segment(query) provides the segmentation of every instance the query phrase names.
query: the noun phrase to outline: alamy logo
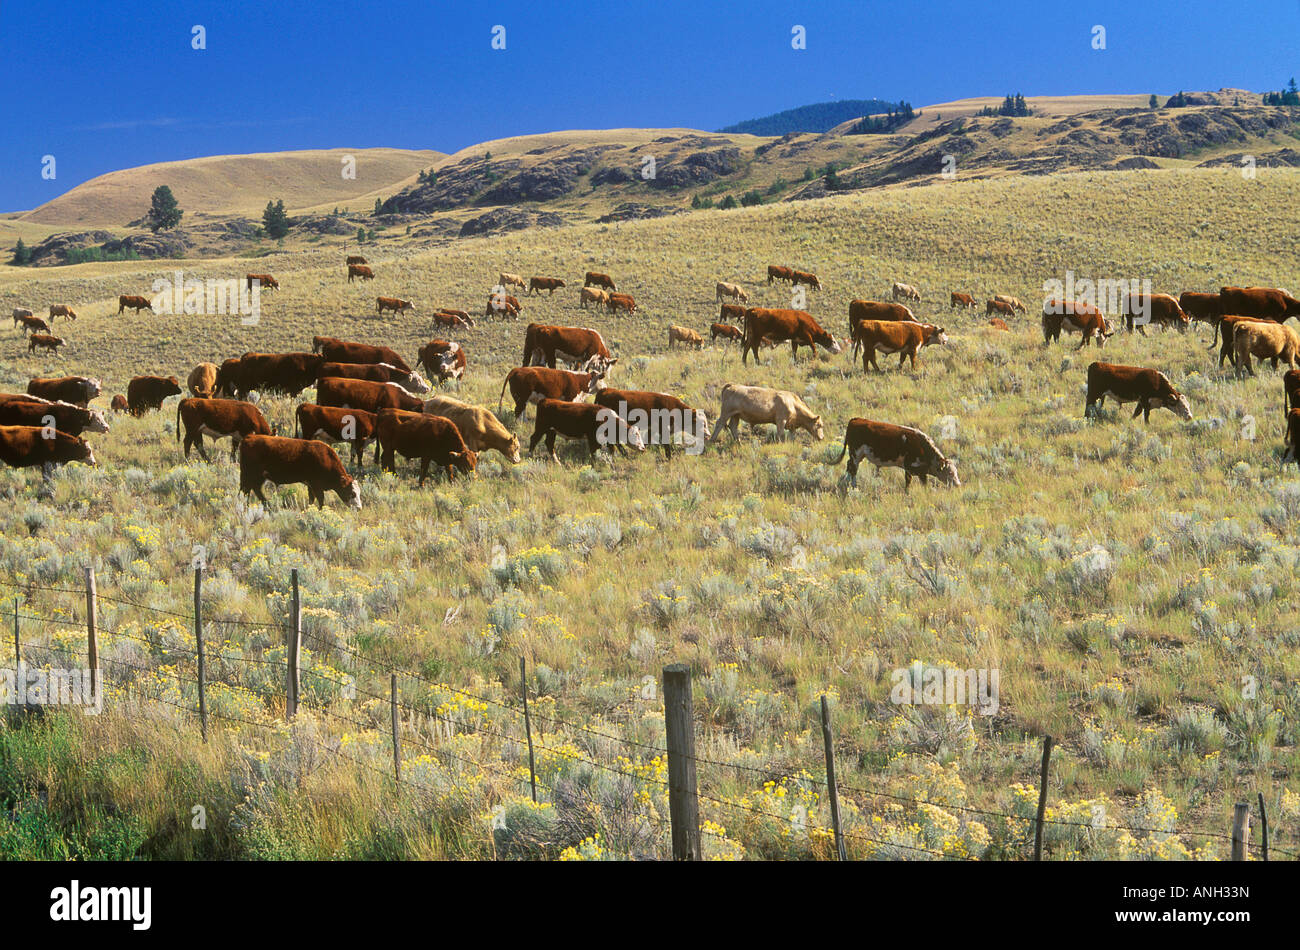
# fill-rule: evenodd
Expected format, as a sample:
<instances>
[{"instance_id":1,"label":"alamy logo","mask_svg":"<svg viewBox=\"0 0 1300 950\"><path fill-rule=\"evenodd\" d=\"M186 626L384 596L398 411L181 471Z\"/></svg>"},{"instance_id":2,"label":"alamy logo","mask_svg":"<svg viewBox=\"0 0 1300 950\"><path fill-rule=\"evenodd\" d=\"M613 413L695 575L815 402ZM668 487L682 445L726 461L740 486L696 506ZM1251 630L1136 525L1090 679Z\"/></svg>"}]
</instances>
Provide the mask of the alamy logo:
<instances>
[{"instance_id":1,"label":"alamy logo","mask_svg":"<svg viewBox=\"0 0 1300 950\"><path fill-rule=\"evenodd\" d=\"M981 716L995 715L999 708L999 669L959 669L926 665L918 662L908 667L896 669L891 674L892 687L890 697L891 702L897 705L968 705L976 707Z\"/></svg>"},{"instance_id":2,"label":"alamy logo","mask_svg":"<svg viewBox=\"0 0 1300 950\"><path fill-rule=\"evenodd\" d=\"M597 431L597 438L601 445L614 445L626 440L620 437L626 429L638 429L645 445L673 445L676 434L681 434L684 451L690 455L701 455L710 432L706 415L699 410L654 408L647 410L637 407L629 408L626 401L619 401L617 415L610 413L602 420Z\"/></svg>"},{"instance_id":3,"label":"alamy logo","mask_svg":"<svg viewBox=\"0 0 1300 950\"><path fill-rule=\"evenodd\" d=\"M1066 302L1079 302L1096 307L1104 313L1120 314L1132 313L1134 325L1144 325L1150 322L1152 285L1150 279L1076 278L1073 271L1067 271L1064 282L1054 278L1043 281L1044 312L1061 313Z\"/></svg>"},{"instance_id":4,"label":"alamy logo","mask_svg":"<svg viewBox=\"0 0 1300 950\"><path fill-rule=\"evenodd\" d=\"M51 895L50 919L57 922L88 921L131 921L134 930L141 931L151 929L151 887L82 887L75 878L68 887L53 888Z\"/></svg>"},{"instance_id":5,"label":"alamy logo","mask_svg":"<svg viewBox=\"0 0 1300 950\"><path fill-rule=\"evenodd\" d=\"M185 277L184 271L175 271L172 278L163 277L155 279L152 284L154 296L151 303L156 314L194 315L240 315L242 325L257 325L260 319L261 280L255 278L227 279Z\"/></svg>"},{"instance_id":6,"label":"alamy logo","mask_svg":"<svg viewBox=\"0 0 1300 950\"><path fill-rule=\"evenodd\" d=\"M96 715L102 711L102 689L98 671L83 668L65 669L30 668L20 660L16 668L0 668L0 705L81 706L87 715Z\"/></svg>"}]
</instances>

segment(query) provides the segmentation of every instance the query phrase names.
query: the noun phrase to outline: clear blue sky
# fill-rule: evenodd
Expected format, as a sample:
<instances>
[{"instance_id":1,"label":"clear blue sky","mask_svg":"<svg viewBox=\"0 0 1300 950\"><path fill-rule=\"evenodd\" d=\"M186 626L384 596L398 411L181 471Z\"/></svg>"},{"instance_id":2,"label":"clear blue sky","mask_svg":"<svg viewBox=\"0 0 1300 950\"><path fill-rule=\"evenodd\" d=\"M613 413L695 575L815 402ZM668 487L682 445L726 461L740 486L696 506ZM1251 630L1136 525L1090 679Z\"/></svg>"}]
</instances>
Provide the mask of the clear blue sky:
<instances>
[{"instance_id":1,"label":"clear blue sky","mask_svg":"<svg viewBox=\"0 0 1300 950\"><path fill-rule=\"evenodd\" d=\"M121 0L5 0L0 3L0 63L6 119L0 145L0 210L29 209L94 176L119 168L205 155L307 148L388 146L452 151L493 137L570 128L686 126L707 129L830 98L906 99L916 106L975 95L1152 92L1221 88L1277 89L1300 70L1300 1L1234 3L1212 0L1098 2L947 0L868 2L621 0L564 3L526 2L267 0L258 3ZM41 158L50 153L57 159L57 180L41 179ZM791 27L806 27L807 50L791 49ZM495 24L506 26L506 50L489 48ZM205 26L207 50L191 49L191 28ZM1095 24L1106 27L1107 50L1090 48Z\"/></svg>"}]
</instances>

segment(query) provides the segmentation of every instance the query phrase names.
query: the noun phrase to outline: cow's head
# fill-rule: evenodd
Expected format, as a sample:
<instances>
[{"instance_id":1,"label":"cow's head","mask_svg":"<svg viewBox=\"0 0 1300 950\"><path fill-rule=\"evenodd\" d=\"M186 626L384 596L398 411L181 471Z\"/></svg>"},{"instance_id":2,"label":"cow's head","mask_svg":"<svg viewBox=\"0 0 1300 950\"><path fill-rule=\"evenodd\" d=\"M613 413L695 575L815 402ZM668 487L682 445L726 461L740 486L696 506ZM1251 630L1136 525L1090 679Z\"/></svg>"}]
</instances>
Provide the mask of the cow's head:
<instances>
[{"instance_id":1,"label":"cow's head","mask_svg":"<svg viewBox=\"0 0 1300 950\"><path fill-rule=\"evenodd\" d=\"M464 452L454 451L448 454L453 466L463 473L467 475L476 470L477 462L477 453L471 450L466 449ZM516 443L516 455L517 453L517 441Z\"/></svg>"},{"instance_id":2,"label":"cow's head","mask_svg":"<svg viewBox=\"0 0 1300 950\"><path fill-rule=\"evenodd\" d=\"M87 409L88 420L84 428L86 431L95 432L109 432L109 425L103 413L97 410Z\"/></svg>"},{"instance_id":3,"label":"cow's head","mask_svg":"<svg viewBox=\"0 0 1300 950\"><path fill-rule=\"evenodd\" d=\"M805 426L808 432L813 435L816 440L820 441L824 440L825 436L823 421L821 415L813 417Z\"/></svg>"},{"instance_id":4,"label":"cow's head","mask_svg":"<svg viewBox=\"0 0 1300 950\"><path fill-rule=\"evenodd\" d=\"M413 393L425 393L431 391L431 385L417 372L413 371L408 375L406 388Z\"/></svg>"},{"instance_id":5,"label":"cow's head","mask_svg":"<svg viewBox=\"0 0 1300 950\"><path fill-rule=\"evenodd\" d=\"M618 360L618 358L609 358L596 354L589 358L582 367L582 370L591 373L599 373L602 379L607 374L609 370ZM596 390L589 390L593 392Z\"/></svg>"},{"instance_id":6,"label":"cow's head","mask_svg":"<svg viewBox=\"0 0 1300 950\"><path fill-rule=\"evenodd\" d=\"M164 391L167 395L176 395L182 392L178 377L173 375L166 378L165 383L163 387Z\"/></svg>"},{"instance_id":7,"label":"cow's head","mask_svg":"<svg viewBox=\"0 0 1300 950\"><path fill-rule=\"evenodd\" d=\"M585 394L593 395L601 389L606 388L604 377L606 371L603 369L599 371L590 371L587 375L587 381L582 389Z\"/></svg>"},{"instance_id":8,"label":"cow's head","mask_svg":"<svg viewBox=\"0 0 1300 950\"><path fill-rule=\"evenodd\" d=\"M931 326L926 329L923 340L923 345L945 345L949 342L944 328L935 326Z\"/></svg>"},{"instance_id":9,"label":"cow's head","mask_svg":"<svg viewBox=\"0 0 1300 950\"><path fill-rule=\"evenodd\" d=\"M522 458L520 450L519 441L517 436L511 434L507 447L508 451L505 453L513 464L518 464L522 462Z\"/></svg>"},{"instance_id":10,"label":"cow's head","mask_svg":"<svg viewBox=\"0 0 1300 950\"><path fill-rule=\"evenodd\" d=\"M961 483L957 473L955 464L952 460L940 456L938 460L935 469L932 473L934 477L945 483L954 487L960 487Z\"/></svg>"},{"instance_id":11,"label":"cow's head","mask_svg":"<svg viewBox=\"0 0 1300 950\"><path fill-rule=\"evenodd\" d=\"M1161 403L1164 408L1168 409L1185 422L1192 420L1192 413L1189 402L1186 396L1173 390L1171 395L1165 397Z\"/></svg>"},{"instance_id":12,"label":"cow's head","mask_svg":"<svg viewBox=\"0 0 1300 950\"><path fill-rule=\"evenodd\" d=\"M626 426L627 438L627 444L638 451L643 452L647 449L644 438L639 428L635 426Z\"/></svg>"},{"instance_id":13,"label":"cow's head","mask_svg":"<svg viewBox=\"0 0 1300 950\"><path fill-rule=\"evenodd\" d=\"M83 380L83 384L86 400L87 401L96 397L102 392L102 385L100 380L91 378Z\"/></svg>"},{"instance_id":14,"label":"cow's head","mask_svg":"<svg viewBox=\"0 0 1300 950\"><path fill-rule=\"evenodd\" d=\"M360 484L349 475L343 474L336 492L351 508L358 510L362 509Z\"/></svg>"}]
</instances>

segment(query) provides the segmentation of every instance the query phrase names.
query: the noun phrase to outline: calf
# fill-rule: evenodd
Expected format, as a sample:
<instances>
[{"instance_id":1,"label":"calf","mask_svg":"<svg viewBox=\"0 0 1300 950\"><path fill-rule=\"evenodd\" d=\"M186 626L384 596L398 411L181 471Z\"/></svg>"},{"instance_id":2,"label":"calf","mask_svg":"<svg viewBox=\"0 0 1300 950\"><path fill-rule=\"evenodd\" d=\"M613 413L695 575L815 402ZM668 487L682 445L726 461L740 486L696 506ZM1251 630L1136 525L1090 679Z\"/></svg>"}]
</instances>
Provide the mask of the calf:
<instances>
[{"instance_id":1,"label":"calf","mask_svg":"<svg viewBox=\"0 0 1300 950\"><path fill-rule=\"evenodd\" d=\"M386 310L390 310L396 313L400 313L406 310L414 310L412 302L393 297L378 296L376 299L377 305L377 314L381 314Z\"/></svg>"},{"instance_id":2,"label":"calf","mask_svg":"<svg viewBox=\"0 0 1300 950\"><path fill-rule=\"evenodd\" d=\"M466 312L440 309L433 314L433 321L435 326L452 328L461 327L474 327L474 322Z\"/></svg>"},{"instance_id":3,"label":"calf","mask_svg":"<svg viewBox=\"0 0 1300 950\"><path fill-rule=\"evenodd\" d=\"M592 456L603 446L612 453L616 447L623 456L628 454L623 442L630 444L640 452L646 449L639 430L628 426L620 420L617 413L592 403L577 403L551 399L543 399L538 403L535 429L530 442L530 454L534 451L538 443L544 439L551 459L558 462L555 445L557 435L586 441Z\"/></svg>"},{"instance_id":4,"label":"calf","mask_svg":"<svg viewBox=\"0 0 1300 950\"><path fill-rule=\"evenodd\" d=\"M615 283L607 274L596 272L586 272L584 280L584 287L598 286L609 291L617 291Z\"/></svg>"},{"instance_id":5,"label":"calf","mask_svg":"<svg viewBox=\"0 0 1300 950\"><path fill-rule=\"evenodd\" d=\"M66 339L46 333L32 332L29 338L29 353L33 352L38 348L43 348L52 351L57 354L59 346L66 345Z\"/></svg>"},{"instance_id":6,"label":"calf","mask_svg":"<svg viewBox=\"0 0 1300 950\"><path fill-rule=\"evenodd\" d=\"M882 467L901 467L905 474L905 490L909 488L913 477L919 477L924 486L930 476L955 487L961 486L954 463L943 456L931 438L917 429L854 417L847 425L843 450L835 460L835 465L848 454L847 475L855 487L859 465L863 460L872 463L878 475Z\"/></svg>"},{"instance_id":7,"label":"calf","mask_svg":"<svg viewBox=\"0 0 1300 950\"><path fill-rule=\"evenodd\" d=\"M109 432L109 426L102 412L66 402L53 402L36 397L15 395L11 396L0 396L0 425L51 427L55 430L79 437L85 432Z\"/></svg>"},{"instance_id":8,"label":"calf","mask_svg":"<svg viewBox=\"0 0 1300 950\"><path fill-rule=\"evenodd\" d=\"M21 330L25 334L35 331L41 333L48 333L50 328L44 319L32 316L26 316L18 318L21 325Z\"/></svg>"},{"instance_id":9,"label":"calf","mask_svg":"<svg viewBox=\"0 0 1300 950\"><path fill-rule=\"evenodd\" d=\"M352 282L356 279L367 280L372 280L374 276L372 269L366 265L348 264L347 282Z\"/></svg>"},{"instance_id":10,"label":"calf","mask_svg":"<svg viewBox=\"0 0 1300 950\"><path fill-rule=\"evenodd\" d=\"M720 337L730 341L740 342L743 338L743 334L740 328L731 324L715 322L711 324L711 342L715 342Z\"/></svg>"},{"instance_id":11,"label":"calf","mask_svg":"<svg viewBox=\"0 0 1300 950\"><path fill-rule=\"evenodd\" d=\"M119 295L119 315L126 309L131 307L137 314L142 310L146 309L154 312L151 303L146 297L138 295Z\"/></svg>"},{"instance_id":12,"label":"calf","mask_svg":"<svg viewBox=\"0 0 1300 950\"><path fill-rule=\"evenodd\" d=\"M1009 332L1009 327L1003 319L996 317L987 320L988 326L995 330Z\"/></svg>"},{"instance_id":13,"label":"calf","mask_svg":"<svg viewBox=\"0 0 1300 950\"><path fill-rule=\"evenodd\" d=\"M212 398L186 398L179 401L177 408L177 440L181 440L183 426L184 434L184 455L188 459L191 446L195 446L205 462L209 460L203 444L203 435L213 439L232 438L231 459L235 458L241 441L251 435L272 435L272 429L257 406L244 401Z\"/></svg>"},{"instance_id":14,"label":"calf","mask_svg":"<svg viewBox=\"0 0 1300 950\"><path fill-rule=\"evenodd\" d=\"M213 398L216 394L217 388L218 368L210 362L203 362L194 367L187 380L187 386L192 396L198 398Z\"/></svg>"},{"instance_id":15,"label":"calf","mask_svg":"<svg viewBox=\"0 0 1300 950\"><path fill-rule=\"evenodd\" d=\"M264 505L269 504L261 488L268 479L278 485L299 483L307 485L309 498L323 508L325 491L333 491L344 501L357 510L361 508L360 485L347 473L333 448L319 441L264 435L250 435L242 440L239 447L240 485L242 493L253 493Z\"/></svg>"},{"instance_id":16,"label":"calf","mask_svg":"<svg viewBox=\"0 0 1300 950\"><path fill-rule=\"evenodd\" d=\"M49 306L49 315L51 322L57 317L64 317L70 320L77 320L77 315L71 307L61 304L57 304Z\"/></svg>"},{"instance_id":17,"label":"calf","mask_svg":"<svg viewBox=\"0 0 1300 950\"><path fill-rule=\"evenodd\" d=\"M669 327L668 338L668 345L671 349L676 341L686 345L692 346L698 349L703 347L703 339L697 332L692 329L675 325Z\"/></svg>"},{"instance_id":18,"label":"calf","mask_svg":"<svg viewBox=\"0 0 1300 950\"><path fill-rule=\"evenodd\" d=\"M127 403L131 415L139 417L148 411L160 409L163 401L168 397L182 393L178 378L174 376L165 377L146 375L132 378L128 383L127 394Z\"/></svg>"},{"instance_id":19,"label":"calf","mask_svg":"<svg viewBox=\"0 0 1300 950\"><path fill-rule=\"evenodd\" d=\"M376 414L358 409L321 406L309 403L298 405L295 415L295 435L300 438L318 440L324 442L345 442L351 445L353 462L360 467L363 463L363 456L366 446L375 438Z\"/></svg>"},{"instance_id":20,"label":"calf","mask_svg":"<svg viewBox=\"0 0 1300 950\"><path fill-rule=\"evenodd\" d=\"M423 410L426 414L441 416L453 422L470 450L477 454L494 449L516 464L522 462L518 438L508 430L491 411L442 395L426 400Z\"/></svg>"},{"instance_id":21,"label":"calf","mask_svg":"<svg viewBox=\"0 0 1300 950\"><path fill-rule=\"evenodd\" d=\"M977 306L975 299L969 294L957 292L951 292L950 297L950 310L960 306L966 309L975 309Z\"/></svg>"},{"instance_id":22,"label":"calf","mask_svg":"<svg viewBox=\"0 0 1300 950\"><path fill-rule=\"evenodd\" d=\"M545 399L572 402L580 400L583 396L596 393L603 385L604 372L590 371L581 373L543 367L523 366L511 370L507 375L499 398L498 411L502 409L502 401L508 387L515 402L514 413L516 419L523 414L528 403L537 403Z\"/></svg>"},{"instance_id":23,"label":"calf","mask_svg":"<svg viewBox=\"0 0 1300 950\"><path fill-rule=\"evenodd\" d=\"M635 301L631 295L619 293L608 293L605 303L607 311L612 312L617 310L621 310L631 314L636 312L637 308Z\"/></svg>"},{"instance_id":24,"label":"calf","mask_svg":"<svg viewBox=\"0 0 1300 950\"><path fill-rule=\"evenodd\" d=\"M50 432L46 426L0 425L0 461L14 468L41 466L46 479L51 475L55 467L72 462L81 462L92 466L96 465L92 447L78 436L58 431Z\"/></svg>"},{"instance_id":25,"label":"calf","mask_svg":"<svg viewBox=\"0 0 1300 950\"><path fill-rule=\"evenodd\" d=\"M857 322L853 329L854 350L860 345L863 349L863 369L865 373L869 366L881 371L875 357L878 350L886 355L899 353L899 368L910 357L912 369L916 369L916 358L920 348L935 344L943 345L949 342L944 329L928 324L863 320Z\"/></svg>"},{"instance_id":26,"label":"calf","mask_svg":"<svg viewBox=\"0 0 1300 950\"><path fill-rule=\"evenodd\" d=\"M564 280L558 278L542 277L534 276L529 278L528 290L528 294L540 293L541 290L547 290L552 296L556 289L564 288L566 284Z\"/></svg>"},{"instance_id":27,"label":"calf","mask_svg":"<svg viewBox=\"0 0 1300 950\"><path fill-rule=\"evenodd\" d=\"M484 316L489 317L495 314L516 318L521 314L522 306L515 296L493 293L488 296Z\"/></svg>"},{"instance_id":28,"label":"calf","mask_svg":"<svg viewBox=\"0 0 1300 950\"><path fill-rule=\"evenodd\" d=\"M121 394L117 394L112 397L110 404L110 409L114 412L129 412L129 405L125 396Z\"/></svg>"},{"instance_id":29,"label":"calf","mask_svg":"<svg viewBox=\"0 0 1300 950\"><path fill-rule=\"evenodd\" d=\"M252 291L255 281L259 284L262 289L279 289L279 285L277 280L272 275L263 273L264 274L246 274L246 289Z\"/></svg>"},{"instance_id":30,"label":"calf","mask_svg":"<svg viewBox=\"0 0 1300 950\"><path fill-rule=\"evenodd\" d=\"M609 292L598 288L583 287L580 292L580 308L587 309L588 303L594 303L598 307L603 305L608 306Z\"/></svg>"},{"instance_id":31,"label":"calf","mask_svg":"<svg viewBox=\"0 0 1300 950\"><path fill-rule=\"evenodd\" d=\"M423 486L431 463L445 470L450 480L454 480L457 469L468 475L476 469L477 455L467 447L456 425L444 417L394 409L385 409L377 413L376 433L377 439L376 456L385 471L395 471L395 455L399 453L408 459L419 459L421 463L418 485Z\"/></svg>"},{"instance_id":32,"label":"calf","mask_svg":"<svg viewBox=\"0 0 1300 950\"><path fill-rule=\"evenodd\" d=\"M1014 318L1016 311L1012 304L1007 302L995 299L989 299L986 304L986 316L994 314L1000 314L1005 317Z\"/></svg>"},{"instance_id":33,"label":"calf","mask_svg":"<svg viewBox=\"0 0 1300 950\"><path fill-rule=\"evenodd\" d=\"M722 388L720 409L717 424L709 441L714 441L728 426L734 442L737 438L741 420L753 427L766 424L775 424L778 441L784 441L787 431L804 429L817 441L824 440L824 429L821 416L813 414L800 397L792 392L769 388L728 383Z\"/></svg>"},{"instance_id":34,"label":"calf","mask_svg":"<svg viewBox=\"0 0 1300 950\"><path fill-rule=\"evenodd\" d=\"M1147 423L1151 409L1166 408L1183 420L1190 420L1192 415L1188 399L1176 390L1165 375L1153 369L1094 362L1088 367L1085 416L1095 415L1095 408L1100 408L1108 396L1120 403L1137 402L1132 418L1141 414Z\"/></svg>"},{"instance_id":35,"label":"calf","mask_svg":"<svg viewBox=\"0 0 1300 950\"><path fill-rule=\"evenodd\" d=\"M656 392L603 388L595 396L595 404L617 413L620 424L640 433L643 443L661 445L666 458L671 458L673 443L676 436L681 433L685 444L698 447L694 454L703 449L710 436L710 427L705 413L694 409L679 398L670 394Z\"/></svg>"},{"instance_id":36,"label":"calf","mask_svg":"<svg viewBox=\"0 0 1300 950\"><path fill-rule=\"evenodd\" d=\"M66 376L55 378L35 378L29 381L26 391L29 395L36 396L53 401L64 401L84 407L102 392L100 380L81 376Z\"/></svg>"}]
</instances>

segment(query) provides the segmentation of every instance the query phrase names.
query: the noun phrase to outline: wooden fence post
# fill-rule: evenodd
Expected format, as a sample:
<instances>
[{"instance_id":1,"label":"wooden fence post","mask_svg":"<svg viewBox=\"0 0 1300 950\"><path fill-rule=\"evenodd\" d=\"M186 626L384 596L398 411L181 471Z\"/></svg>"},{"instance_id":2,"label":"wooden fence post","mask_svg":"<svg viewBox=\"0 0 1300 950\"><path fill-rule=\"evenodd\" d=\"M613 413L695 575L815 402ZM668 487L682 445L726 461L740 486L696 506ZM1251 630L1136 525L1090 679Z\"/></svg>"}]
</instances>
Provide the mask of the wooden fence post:
<instances>
[{"instance_id":1,"label":"wooden fence post","mask_svg":"<svg viewBox=\"0 0 1300 950\"><path fill-rule=\"evenodd\" d=\"M194 631L196 639L197 678L198 700L202 741L207 742L207 718L205 688L205 648L202 627L201 601L202 567L196 567L194 577L193 605L194 609Z\"/></svg>"},{"instance_id":2,"label":"wooden fence post","mask_svg":"<svg viewBox=\"0 0 1300 950\"><path fill-rule=\"evenodd\" d=\"M669 797L673 860L700 860L701 854L690 668L683 663L663 667L663 681L668 765Z\"/></svg>"},{"instance_id":3,"label":"wooden fence post","mask_svg":"<svg viewBox=\"0 0 1300 950\"><path fill-rule=\"evenodd\" d=\"M1269 860L1269 837L1267 816L1264 799L1262 793L1257 793L1260 812L1261 829L1262 839L1262 860L1266 862Z\"/></svg>"},{"instance_id":4,"label":"wooden fence post","mask_svg":"<svg viewBox=\"0 0 1300 950\"><path fill-rule=\"evenodd\" d=\"M97 629L97 597L94 567L86 567L85 571L86 585L86 602L88 645L88 662L91 679L92 701L97 704L100 700L101 689Z\"/></svg>"},{"instance_id":5,"label":"wooden fence post","mask_svg":"<svg viewBox=\"0 0 1300 950\"><path fill-rule=\"evenodd\" d=\"M1234 813L1232 829L1231 861L1247 861L1247 845L1249 837L1249 804L1244 802L1239 802L1234 805Z\"/></svg>"},{"instance_id":6,"label":"wooden fence post","mask_svg":"<svg viewBox=\"0 0 1300 950\"><path fill-rule=\"evenodd\" d=\"M299 656L301 644L301 612L298 569L294 568L291 572L291 621L287 639L286 658L287 662L286 685L286 718L293 718L296 714L298 704L300 683L299 672Z\"/></svg>"},{"instance_id":7,"label":"wooden fence post","mask_svg":"<svg viewBox=\"0 0 1300 950\"><path fill-rule=\"evenodd\" d=\"M15 660L15 670L21 661L20 644L19 598L15 595L14 602L13 627L13 636Z\"/></svg>"},{"instance_id":8,"label":"wooden fence post","mask_svg":"<svg viewBox=\"0 0 1300 950\"><path fill-rule=\"evenodd\" d=\"M825 753L826 773L832 824L839 861L847 861L847 856L840 818L837 785L835 776L833 746L827 697L823 694L821 698L821 716Z\"/></svg>"},{"instance_id":9,"label":"wooden fence post","mask_svg":"<svg viewBox=\"0 0 1300 950\"><path fill-rule=\"evenodd\" d=\"M392 672L390 681L391 703L391 716L394 768L395 781L400 791L401 775L401 763L399 729L398 697L397 674Z\"/></svg>"},{"instance_id":10,"label":"wooden fence post","mask_svg":"<svg viewBox=\"0 0 1300 950\"><path fill-rule=\"evenodd\" d=\"M1042 861L1043 832L1047 794L1048 776L1051 750L1053 743L1052 736L1044 736L1040 776L1040 791L1037 809L1034 854L1034 861Z\"/></svg>"},{"instance_id":11,"label":"wooden fence post","mask_svg":"<svg viewBox=\"0 0 1300 950\"><path fill-rule=\"evenodd\" d=\"M521 655L520 660L521 690L523 699L524 722L528 749L532 802L537 802L534 751L531 735L531 725L527 698L526 663L525 658Z\"/></svg>"}]
</instances>

